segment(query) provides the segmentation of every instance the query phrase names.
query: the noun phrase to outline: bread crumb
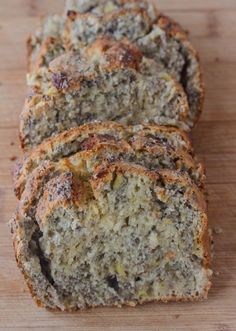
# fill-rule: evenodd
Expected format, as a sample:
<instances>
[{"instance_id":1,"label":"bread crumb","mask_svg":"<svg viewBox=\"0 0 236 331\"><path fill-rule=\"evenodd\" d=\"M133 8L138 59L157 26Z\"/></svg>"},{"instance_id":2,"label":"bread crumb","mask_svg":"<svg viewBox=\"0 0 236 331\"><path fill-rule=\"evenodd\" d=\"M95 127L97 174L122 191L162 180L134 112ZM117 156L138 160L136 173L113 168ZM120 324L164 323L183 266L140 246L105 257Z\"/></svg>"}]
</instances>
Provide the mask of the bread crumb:
<instances>
[{"instance_id":1,"label":"bread crumb","mask_svg":"<svg viewBox=\"0 0 236 331\"><path fill-rule=\"evenodd\" d=\"M11 156L10 159L12 161L14 161L18 158L15 156Z\"/></svg>"},{"instance_id":2,"label":"bread crumb","mask_svg":"<svg viewBox=\"0 0 236 331\"><path fill-rule=\"evenodd\" d=\"M223 233L223 232L222 228L218 227L215 227L213 230L215 234L219 234Z\"/></svg>"},{"instance_id":3,"label":"bread crumb","mask_svg":"<svg viewBox=\"0 0 236 331\"><path fill-rule=\"evenodd\" d=\"M16 144L13 142L11 142L10 145L13 146Z\"/></svg>"},{"instance_id":4,"label":"bread crumb","mask_svg":"<svg viewBox=\"0 0 236 331\"><path fill-rule=\"evenodd\" d=\"M216 271L214 271L214 274L217 278L220 274L220 272Z\"/></svg>"}]
</instances>

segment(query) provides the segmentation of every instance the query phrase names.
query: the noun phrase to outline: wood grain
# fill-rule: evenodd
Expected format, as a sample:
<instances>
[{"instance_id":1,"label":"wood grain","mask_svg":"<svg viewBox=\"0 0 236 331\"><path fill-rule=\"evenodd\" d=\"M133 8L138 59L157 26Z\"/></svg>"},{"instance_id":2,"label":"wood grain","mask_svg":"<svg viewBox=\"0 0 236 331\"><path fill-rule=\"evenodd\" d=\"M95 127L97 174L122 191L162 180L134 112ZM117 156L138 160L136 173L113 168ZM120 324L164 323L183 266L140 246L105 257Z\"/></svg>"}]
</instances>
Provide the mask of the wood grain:
<instances>
[{"instance_id":1,"label":"wood grain","mask_svg":"<svg viewBox=\"0 0 236 331\"><path fill-rule=\"evenodd\" d=\"M196 1L184 0L157 0L159 7L183 24L191 33L191 38L201 56L206 86L206 96L205 109L200 122L193 134L193 140L198 156L204 163L207 169L209 201L209 214L210 224L213 229L222 228L222 233L214 235L214 268L215 272L212 289L208 301L192 304L149 304L141 307L117 309L111 308L96 309L72 314L62 313L52 313L36 307L27 290L20 272L16 267L9 228L7 224L16 206L16 200L12 191L11 171L14 157L19 156L18 127L18 117L24 101L26 64L25 57L25 41L28 35L36 27L39 15L61 12L64 1L32 0L0 0L0 7L0 204L0 330L68 330L159 331L199 331L236 331L236 325L236 92L236 0L200 0Z\"/></svg>"}]
</instances>

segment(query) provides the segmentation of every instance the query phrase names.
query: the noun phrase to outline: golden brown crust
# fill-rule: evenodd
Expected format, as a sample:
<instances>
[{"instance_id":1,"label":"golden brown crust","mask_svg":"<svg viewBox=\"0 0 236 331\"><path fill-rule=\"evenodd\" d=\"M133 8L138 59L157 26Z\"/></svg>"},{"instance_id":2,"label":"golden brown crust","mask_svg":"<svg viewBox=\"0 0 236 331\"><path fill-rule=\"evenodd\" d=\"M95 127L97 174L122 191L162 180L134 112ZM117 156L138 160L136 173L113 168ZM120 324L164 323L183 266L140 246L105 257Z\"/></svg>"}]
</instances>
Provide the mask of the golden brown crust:
<instances>
[{"instance_id":1,"label":"golden brown crust","mask_svg":"<svg viewBox=\"0 0 236 331\"><path fill-rule=\"evenodd\" d=\"M103 37L98 39L89 47L85 51L83 59L80 54L75 55L73 52L60 56L51 62L49 66L49 70L52 74L52 81L55 87L60 90L67 90L73 88L80 88L81 82L85 80L94 80L97 74L94 65L98 64L101 70L105 70L109 72L126 68L135 69L133 70L139 71L139 66L142 60L142 54L136 46L129 43L121 42L116 42L108 38Z\"/></svg>"},{"instance_id":2,"label":"golden brown crust","mask_svg":"<svg viewBox=\"0 0 236 331\"><path fill-rule=\"evenodd\" d=\"M175 21L166 15L160 14L157 20L157 23L160 28L164 30L169 35L173 37L177 37L180 39L185 40L188 38L188 34L187 33L180 24Z\"/></svg>"},{"instance_id":3,"label":"golden brown crust","mask_svg":"<svg viewBox=\"0 0 236 331\"><path fill-rule=\"evenodd\" d=\"M27 39L26 43L27 51L27 68L29 72L31 71L33 67L32 60L33 47L32 42L32 35L30 35Z\"/></svg>"},{"instance_id":4,"label":"golden brown crust","mask_svg":"<svg viewBox=\"0 0 236 331\"><path fill-rule=\"evenodd\" d=\"M142 54L138 48L134 45L129 43L130 42L125 43L125 41L121 42L116 42L108 38L103 37L96 40L91 46L86 49L86 55L89 61L93 61L100 62L103 56L106 63L102 63L102 67L107 70L110 71L114 70L118 68L126 68L126 67L134 69L137 71L139 70L139 66L142 60Z\"/></svg>"},{"instance_id":5,"label":"golden brown crust","mask_svg":"<svg viewBox=\"0 0 236 331\"><path fill-rule=\"evenodd\" d=\"M167 140L167 145L169 139L173 136L177 135L182 142L182 146L176 147L177 153L182 149L184 151L188 154L192 155L192 148L191 143L186 133L176 128L150 125L151 126L144 126L128 127L112 122L105 122L101 123L91 123L64 132L54 137L43 143L36 148L28 155L26 154L21 163L17 163L14 173L14 186L16 195L20 197L26 177L28 176L28 172L36 166L46 158L51 159L57 150L62 150L66 146L71 145L77 141L78 141L77 151L80 149L89 149L95 144L107 140L111 143L115 138L115 141L120 143L123 140L130 140L130 143L135 150L147 149L151 153L153 153L157 144L164 144L160 139L155 139L155 135L163 134ZM149 137L150 135L154 135L154 137Z\"/></svg>"},{"instance_id":6,"label":"golden brown crust","mask_svg":"<svg viewBox=\"0 0 236 331\"><path fill-rule=\"evenodd\" d=\"M135 175L139 175L144 176L150 178L153 182L162 181L168 184L177 183L182 186L188 188L185 193L186 199L191 199L197 209L198 207L203 213L206 210L203 196L196 186L190 181L188 177L171 170L163 170L151 171L141 166L137 165L130 164L120 161L110 164L96 168L96 172L91 181L91 184L95 192L99 192L100 186L104 186L105 183L112 181L112 172L120 173L124 175L127 173L131 173Z\"/></svg>"},{"instance_id":7,"label":"golden brown crust","mask_svg":"<svg viewBox=\"0 0 236 331\"><path fill-rule=\"evenodd\" d=\"M209 234L208 220L205 216L204 229L199 239L199 241L202 243L204 251L204 264L207 268L211 266L212 261L211 250L211 237Z\"/></svg>"},{"instance_id":8,"label":"golden brown crust","mask_svg":"<svg viewBox=\"0 0 236 331\"><path fill-rule=\"evenodd\" d=\"M86 204L86 201L88 197L88 192L83 180L79 180L78 178L74 177L71 172L65 172L56 177L51 180L45 185L43 194L38 203L37 208L36 214L36 218L41 220L42 224L46 222L48 217L55 207L61 207L65 209L70 206L71 203L78 206L78 208Z\"/></svg>"}]
</instances>

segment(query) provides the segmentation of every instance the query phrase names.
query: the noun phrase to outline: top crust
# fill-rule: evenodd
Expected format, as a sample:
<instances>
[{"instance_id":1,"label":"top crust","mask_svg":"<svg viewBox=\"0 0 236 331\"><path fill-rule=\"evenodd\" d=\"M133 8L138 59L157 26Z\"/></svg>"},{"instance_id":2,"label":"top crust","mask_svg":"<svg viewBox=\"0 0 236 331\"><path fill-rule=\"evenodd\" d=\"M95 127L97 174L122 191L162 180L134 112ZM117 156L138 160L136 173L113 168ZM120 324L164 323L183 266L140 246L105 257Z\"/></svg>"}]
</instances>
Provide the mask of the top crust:
<instances>
[{"instance_id":1,"label":"top crust","mask_svg":"<svg viewBox=\"0 0 236 331\"><path fill-rule=\"evenodd\" d=\"M201 167L198 163L194 161L192 146L186 134L180 130L171 127L141 126L143 125L126 127L113 122L105 122L101 123L91 123L62 133L52 138L40 145L27 155L24 158L15 168L14 175L14 185L16 195L20 198L26 179L33 169L45 160L50 160L57 161L66 157L74 155L78 152L91 150L95 153L94 147L104 144L115 145L120 152L128 148L127 152L142 151L146 151L150 154L150 158L154 157L159 149L175 155L179 157L183 154L184 161L190 168L194 168L190 163L196 163L195 167L199 167L199 172L203 174L199 176L200 183L204 173Z\"/></svg>"},{"instance_id":2,"label":"top crust","mask_svg":"<svg viewBox=\"0 0 236 331\"><path fill-rule=\"evenodd\" d=\"M86 49L85 55L88 59L99 63L106 69L110 71L119 68L123 68L128 67L139 71L139 66L142 60L142 54L136 46L129 43L118 43L108 39L100 39L95 42L92 46Z\"/></svg>"},{"instance_id":3,"label":"top crust","mask_svg":"<svg viewBox=\"0 0 236 331\"><path fill-rule=\"evenodd\" d=\"M139 66L142 61L142 55L138 48L131 44L127 43L118 43L111 40L103 38L98 40L85 50L84 58L82 58L80 54L69 53L61 56L52 61L49 66L49 70L52 74L52 80L56 88L60 90L63 89L65 90L71 87L79 86L81 81L85 79L85 78L91 80L96 78L95 65L98 64L101 70L105 70L109 72L117 69L128 68L139 71Z\"/></svg>"}]
</instances>

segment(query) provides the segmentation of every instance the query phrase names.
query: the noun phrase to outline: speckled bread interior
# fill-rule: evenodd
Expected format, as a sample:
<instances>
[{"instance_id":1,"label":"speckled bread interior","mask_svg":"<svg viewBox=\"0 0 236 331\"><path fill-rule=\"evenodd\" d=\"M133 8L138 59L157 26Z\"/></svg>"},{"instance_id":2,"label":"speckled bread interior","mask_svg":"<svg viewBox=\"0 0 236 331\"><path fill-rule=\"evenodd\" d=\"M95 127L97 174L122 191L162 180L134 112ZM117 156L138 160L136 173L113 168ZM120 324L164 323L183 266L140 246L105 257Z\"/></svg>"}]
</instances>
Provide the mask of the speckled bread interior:
<instances>
[{"instance_id":1,"label":"speckled bread interior","mask_svg":"<svg viewBox=\"0 0 236 331\"><path fill-rule=\"evenodd\" d=\"M187 95L190 107L190 111L188 117L188 124L190 128L196 123L202 110L204 92L200 65L197 53L189 41L187 34L179 24L162 14L150 3L143 1L118 1L115 0L96 3L96 1L88 2L81 1L75 2L71 1L67 2L68 18L56 15L45 19L35 34L31 36L28 43L30 71L36 68L46 66L57 56L66 51L71 50L82 52L86 46L92 43L100 36L107 36L119 40L127 39L136 44L145 56L153 59L177 80L183 87Z\"/></svg>"},{"instance_id":2,"label":"speckled bread interior","mask_svg":"<svg viewBox=\"0 0 236 331\"><path fill-rule=\"evenodd\" d=\"M150 171L143 167L128 163L118 161L111 164L98 166L90 173L85 163L75 155L72 163L63 158L58 162L46 161L36 168L29 177L19 205L18 211L12 222L12 228L17 262L23 273L34 298L41 305L52 309L71 310L104 305L133 305L150 301L195 300L206 298L210 286L209 251L209 241L204 201L201 192L187 177L171 170Z\"/></svg>"},{"instance_id":3,"label":"speckled bread interior","mask_svg":"<svg viewBox=\"0 0 236 331\"><path fill-rule=\"evenodd\" d=\"M187 34L180 25L164 15L150 2L136 0L67 0L64 14L45 17L36 32L27 41L29 64L27 78L28 92L20 119L20 139L23 155L14 168L14 189L18 202L17 209L10 223L16 259L32 295L38 305L54 310L71 311L90 307L134 305L148 302L195 301L206 299L211 285L211 275L210 240L206 207L205 173L202 165L196 158L188 133L196 123L202 110L203 96L203 85L198 55L189 41Z\"/></svg>"},{"instance_id":4,"label":"speckled bread interior","mask_svg":"<svg viewBox=\"0 0 236 331\"><path fill-rule=\"evenodd\" d=\"M45 139L60 132L94 120L104 121L109 120L116 121L126 124L153 123L161 125L172 125L188 129L188 117L189 109L186 96L181 86L169 75L159 67L155 61L143 57L137 47L127 42L117 42L104 38L96 41L86 49L83 55L72 53L62 55L51 62L48 69L44 70L39 82L37 74L32 80L32 89L30 95L27 99L20 120L20 136L23 148L29 149L40 143Z\"/></svg>"}]
</instances>

